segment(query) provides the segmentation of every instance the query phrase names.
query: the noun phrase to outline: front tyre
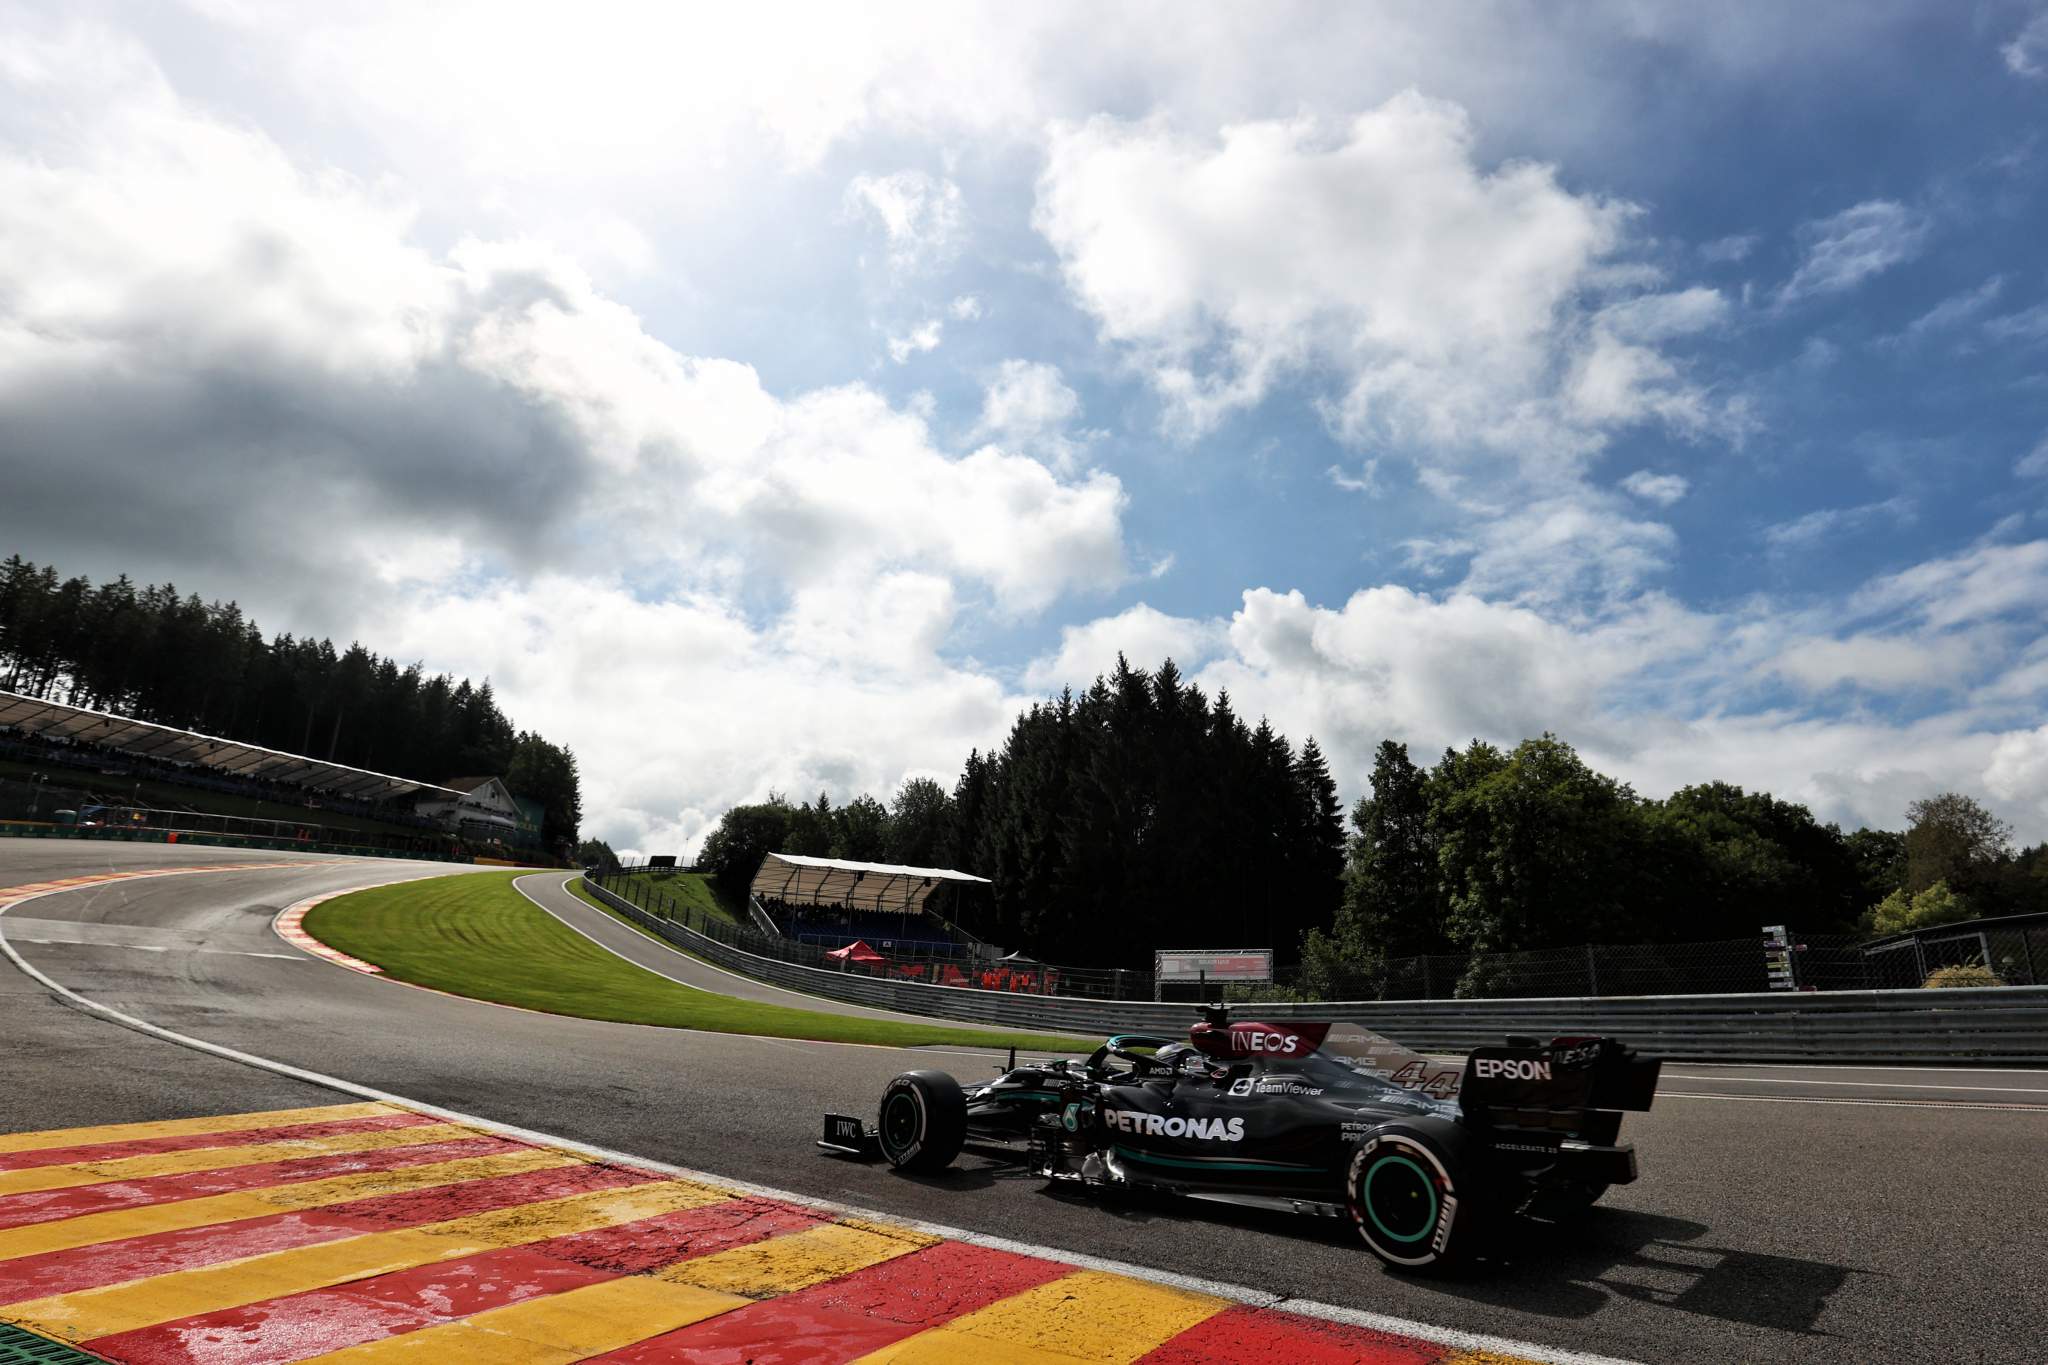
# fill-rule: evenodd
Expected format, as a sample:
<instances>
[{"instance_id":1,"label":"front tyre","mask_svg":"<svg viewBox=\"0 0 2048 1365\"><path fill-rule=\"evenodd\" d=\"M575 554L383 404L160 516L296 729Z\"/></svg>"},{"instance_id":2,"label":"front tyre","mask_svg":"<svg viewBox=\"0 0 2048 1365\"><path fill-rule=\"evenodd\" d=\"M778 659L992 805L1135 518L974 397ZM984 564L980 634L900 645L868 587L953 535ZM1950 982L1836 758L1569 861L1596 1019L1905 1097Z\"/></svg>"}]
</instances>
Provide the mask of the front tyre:
<instances>
[{"instance_id":1,"label":"front tyre","mask_svg":"<svg viewBox=\"0 0 2048 1365\"><path fill-rule=\"evenodd\" d=\"M915 1173L935 1172L948 1166L963 1146L966 1130L966 1104L963 1090L949 1074L936 1070L920 1070L897 1075L884 1090L878 1113L878 1140L883 1155L895 1168Z\"/></svg>"},{"instance_id":2,"label":"front tyre","mask_svg":"<svg viewBox=\"0 0 2048 1365\"><path fill-rule=\"evenodd\" d=\"M1447 1269L1467 1259L1483 1236L1484 1198L1466 1155L1469 1144L1463 1131L1450 1122L1421 1121L1388 1123L1370 1131L1354 1148L1345 1179L1346 1207L1365 1244L1388 1266L1402 1271L1423 1272Z\"/></svg>"}]
</instances>

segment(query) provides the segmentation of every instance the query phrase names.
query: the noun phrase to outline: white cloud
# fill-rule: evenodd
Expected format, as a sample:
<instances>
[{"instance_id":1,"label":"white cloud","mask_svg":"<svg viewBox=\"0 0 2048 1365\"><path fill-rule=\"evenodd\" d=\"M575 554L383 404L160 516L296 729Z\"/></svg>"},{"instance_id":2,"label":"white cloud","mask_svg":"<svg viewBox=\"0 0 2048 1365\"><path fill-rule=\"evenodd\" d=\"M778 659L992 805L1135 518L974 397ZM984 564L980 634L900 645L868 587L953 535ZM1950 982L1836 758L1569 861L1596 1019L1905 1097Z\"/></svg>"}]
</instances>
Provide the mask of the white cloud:
<instances>
[{"instance_id":1,"label":"white cloud","mask_svg":"<svg viewBox=\"0 0 2048 1365\"><path fill-rule=\"evenodd\" d=\"M919 171L900 171L883 177L857 176L849 185L845 196L849 207L874 219L881 226L888 241L892 268L905 273L945 261L958 247L963 224L962 198L957 184Z\"/></svg>"},{"instance_id":2,"label":"white cloud","mask_svg":"<svg viewBox=\"0 0 2048 1365\"><path fill-rule=\"evenodd\" d=\"M1072 467L1081 445L1067 430L1082 412L1078 394L1064 383L1058 366L1012 358L1001 363L986 388L976 434L997 440L1009 448L1039 455L1061 468Z\"/></svg>"},{"instance_id":3,"label":"white cloud","mask_svg":"<svg viewBox=\"0 0 2048 1365\"><path fill-rule=\"evenodd\" d=\"M1869 200L1826 218L1804 224L1800 230L1805 247L1802 261L1781 292L1780 301L1789 302L1813 295L1846 291L1876 275L1916 257L1924 247L1929 227L1921 216L1894 200Z\"/></svg>"},{"instance_id":4,"label":"white cloud","mask_svg":"<svg viewBox=\"0 0 2048 1365\"><path fill-rule=\"evenodd\" d=\"M1730 263L1744 261L1754 250L1761 239L1757 234L1730 235L1705 243L1700 249L1703 259L1713 263Z\"/></svg>"},{"instance_id":5,"label":"white cloud","mask_svg":"<svg viewBox=\"0 0 2048 1365\"><path fill-rule=\"evenodd\" d=\"M1787 646L1771 664L1775 672L1816 693L1847 684L1879 691L1891 691L1955 686L1968 676L1974 652L1967 641L1955 636L1936 649L1927 639L1861 634L1839 639L1802 639Z\"/></svg>"},{"instance_id":6,"label":"white cloud","mask_svg":"<svg viewBox=\"0 0 2048 1365\"><path fill-rule=\"evenodd\" d=\"M2036 14L2000 51L2009 70L2019 76L2038 79L2048 76L2048 10Z\"/></svg>"},{"instance_id":7,"label":"white cloud","mask_svg":"<svg viewBox=\"0 0 2048 1365\"><path fill-rule=\"evenodd\" d=\"M1906 802L1944 788L1988 791L2028 839L2048 834L2048 732L2000 729L2012 701L2037 695L2008 689L2002 706L1891 721L1861 711L1835 716L1756 704L1758 678L1775 676L1817 693L1848 684L1872 696L1998 686L2031 666L1997 635L1951 632L1977 586L1937 572L1926 592L1949 601L1897 633L1828 635L1825 611L1810 617L1761 602L1724 615L1702 614L1648 594L1591 617L1457 593L1436 597L1395 587L1368 588L1339 607L1318 607L1298 594L1251 590L1227 625L1229 648L1196 674L1210 692L1227 686L1243 714L1268 714L1290 737L1317 736L1346 791L1363 791L1378 740L1404 740L1419 763L1475 737L1506 745L1549 729L1578 746L1590 762L1656 796L1690 783L1721 778L1811 804L1820 818L1900 828Z\"/></svg>"},{"instance_id":8,"label":"white cloud","mask_svg":"<svg viewBox=\"0 0 2048 1365\"><path fill-rule=\"evenodd\" d=\"M984 316L984 306L978 296L970 294L957 297L952 301L949 310L954 319L964 321L977 320Z\"/></svg>"},{"instance_id":9,"label":"white cloud","mask_svg":"<svg viewBox=\"0 0 2048 1365\"><path fill-rule=\"evenodd\" d=\"M898 364L904 364L915 355L935 350L941 343L943 334L943 322L938 319L928 319L906 332L888 336L886 344L891 360Z\"/></svg>"},{"instance_id":10,"label":"white cloud","mask_svg":"<svg viewBox=\"0 0 2048 1365\"><path fill-rule=\"evenodd\" d=\"M1982 780L1992 795L2005 801L2025 806L2035 819L2029 823L2035 828L2048 820L2048 724L2033 730L2010 733L1999 737L1992 749Z\"/></svg>"},{"instance_id":11,"label":"white cloud","mask_svg":"<svg viewBox=\"0 0 2048 1365\"><path fill-rule=\"evenodd\" d=\"M1180 137L1160 121L1132 124L1101 118L1055 128L1035 221L1059 254L1066 282L1109 339L1129 347L1186 430L1204 431L1233 410L1257 403L1286 375L1334 371L1341 388L1324 410L1335 429L1354 441L1377 435L1448 451L1477 445L1537 463L1574 460L1596 446L1605 426L1661 417L1697 427L1709 405L1672 360L1646 343L1713 324L1726 308L1714 290L1689 290L1609 311L1585 344L1575 340L1574 318L1603 278L1642 279L1639 268L1615 273L1634 211L1628 204L1565 190L1552 167L1519 161L1487 170L1474 162L1471 128L1461 108L1407 92L1333 130L1306 119L1230 125L1214 143ZM1560 369L1580 362L1560 396Z\"/></svg>"},{"instance_id":12,"label":"white cloud","mask_svg":"<svg viewBox=\"0 0 2048 1365\"><path fill-rule=\"evenodd\" d=\"M2044 436L2031 452L2019 458L2014 464L2013 471L2019 477L2048 477L2048 436Z\"/></svg>"},{"instance_id":13,"label":"white cloud","mask_svg":"<svg viewBox=\"0 0 2048 1365\"><path fill-rule=\"evenodd\" d=\"M1984 331L2001 340L2031 342L2048 339L2048 303L2041 303L2020 311L1986 320Z\"/></svg>"},{"instance_id":14,"label":"white cloud","mask_svg":"<svg viewBox=\"0 0 2048 1365\"><path fill-rule=\"evenodd\" d=\"M1949 296L1909 323L1898 339L1916 341L1937 333L1950 331L1971 321L1996 302L2003 290L2005 281L2003 275L1993 275L1976 288Z\"/></svg>"},{"instance_id":15,"label":"white cloud","mask_svg":"<svg viewBox=\"0 0 2048 1365\"><path fill-rule=\"evenodd\" d=\"M1656 473L1649 470L1637 470L1621 480L1621 486L1633 496L1663 507L1673 506L1684 497L1690 488L1689 482L1684 476L1673 473Z\"/></svg>"},{"instance_id":16,"label":"white cloud","mask_svg":"<svg viewBox=\"0 0 2048 1365\"><path fill-rule=\"evenodd\" d=\"M1937 629L2009 617L2038 615L2044 602L2048 602L2048 541L2032 541L2016 544L1980 544L1954 555L1929 560L1873 581L1850 598L1849 611L1858 615L1904 612Z\"/></svg>"},{"instance_id":17,"label":"white cloud","mask_svg":"<svg viewBox=\"0 0 2048 1365\"><path fill-rule=\"evenodd\" d=\"M1184 674L1191 674L1223 645L1223 630L1216 622L1169 616L1141 602L1116 615L1062 628L1059 649L1032 661L1024 671L1023 684L1042 693L1070 686L1083 691L1098 675L1109 672L1121 652L1134 668L1150 670L1170 657Z\"/></svg>"},{"instance_id":18,"label":"white cloud","mask_svg":"<svg viewBox=\"0 0 2048 1365\"><path fill-rule=\"evenodd\" d=\"M1379 460L1375 457L1364 461L1358 473L1353 475L1337 464L1327 467L1326 475L1335 486L1345 491L1354 492L1376 497L1380 491L1377 479Z\"/></svg>"},{"instance_id":19,"label":"white cloud","mask_svg":"<svg viewBox=\"0 0 2048 1365\"><path fill-rule=\"evenodd\" d=\"M949 783L969 748L999 743L1022 700L985 672L944 664L930 653L951 611L948 585L936 578L891 575L875 586L852 579L801 593L785 615L759 628L715 598L685 595L649 602L606 579L546 575L522 586L500 585L473 594L442 588L379 596L365 603L362 629L396 657L424 657L467 676L490 676L501 705L522 724L571 745L579 756L589 831L623 848L679 853L696 846L729 805L779 791L800 798L821 790L888 792L908 776L936 774Z\"/></svg>"},{"instance_id":20,"label":"white cloud","mask_svg":"<svg viewBox=\"0 0 2048 1365\"><path fill-rule=\"evenodd\" d=\"M1911 521L1915 510L1908 499L1894 498L1852 506L1821 509L1765 527L1761 535L1769 548L1775 554L1794 554L1807 552L1831 537L1864 529L1883 517L1898 522Z\"/></svg>"}]
</instances>

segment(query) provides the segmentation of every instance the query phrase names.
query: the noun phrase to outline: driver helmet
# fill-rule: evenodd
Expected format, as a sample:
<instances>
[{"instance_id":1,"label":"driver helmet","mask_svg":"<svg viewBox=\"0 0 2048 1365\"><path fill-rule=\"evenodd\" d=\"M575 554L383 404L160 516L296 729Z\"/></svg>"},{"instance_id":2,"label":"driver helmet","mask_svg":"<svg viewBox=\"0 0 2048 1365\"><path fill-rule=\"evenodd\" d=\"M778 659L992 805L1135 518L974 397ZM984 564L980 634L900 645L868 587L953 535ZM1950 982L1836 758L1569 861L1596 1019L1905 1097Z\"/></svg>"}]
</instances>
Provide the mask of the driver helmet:
<instances>
[{"instance_id":1,"label":"driver helmet","mask_svg":"<svg viewBox=\"0 0 2048 1365\"><path fill-rule=\"evenodd\" d=\"M1200 1055L1189 1044L1182 1042L1174 1042L1159 1048L1154 1055L1154 1060L1157 1065L1168 1071L1177 1072L1183 1069L1187 1058Z\"/></svg>"}]
</instances>

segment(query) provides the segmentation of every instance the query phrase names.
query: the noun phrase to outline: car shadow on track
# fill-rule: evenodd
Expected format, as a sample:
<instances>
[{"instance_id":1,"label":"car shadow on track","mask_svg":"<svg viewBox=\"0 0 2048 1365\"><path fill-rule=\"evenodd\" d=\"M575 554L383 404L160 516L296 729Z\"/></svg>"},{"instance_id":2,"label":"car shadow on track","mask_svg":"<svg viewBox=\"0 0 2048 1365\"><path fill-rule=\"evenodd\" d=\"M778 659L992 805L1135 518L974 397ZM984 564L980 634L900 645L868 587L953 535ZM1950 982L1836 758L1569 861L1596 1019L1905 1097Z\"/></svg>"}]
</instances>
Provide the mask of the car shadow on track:
<instances>
[{"instance_id":1,"label":"car shadow on track","mask_svg":"<svg viewBox=\"0 0 2048 1365\"><path fill-rule=\"evenodd\" d=\"M1817 1339L1829 1336L1814 1326L1829 1300L1860 1268L1714 1244L1709 1226L1685 1219L1631 1210L1597 1207L1561 1220L1514 1217L1502 1228L1494 1252L1457 1274L1400 1278L1420 1290L1554 1318L1583 1319L1596 1316L1614 1300L1629 1300L1765 1330ZM1368 1257L1346 1220L1305 1217L1135 1193L1106 1197L1052 1185L1042 1197L1089 1206L1122 1221L1171 1223L1193 1218L1343 1248ZM1005 1176L993 1169L980 1175L981 1186Z\"/></svg>"}]
</instances>

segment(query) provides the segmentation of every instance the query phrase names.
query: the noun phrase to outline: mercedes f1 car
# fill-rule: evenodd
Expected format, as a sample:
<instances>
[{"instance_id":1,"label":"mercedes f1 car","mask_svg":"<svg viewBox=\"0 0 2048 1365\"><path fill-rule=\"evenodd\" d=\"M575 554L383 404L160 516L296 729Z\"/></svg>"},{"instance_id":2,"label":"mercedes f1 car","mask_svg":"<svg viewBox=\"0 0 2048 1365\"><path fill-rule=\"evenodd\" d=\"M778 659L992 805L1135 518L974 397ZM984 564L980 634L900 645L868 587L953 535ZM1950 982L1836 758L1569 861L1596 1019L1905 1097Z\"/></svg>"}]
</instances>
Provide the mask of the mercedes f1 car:
<instances>
[{"instance_id":1,"label":"mercedes f1 car","mask_svg":"<svg viewBox=\"0 0 2048 1365\"><path fill-rule=\"evenodd\" d=\"M1353 1024L1303 1021L1243 1022L1217 1007L1204 1010L1185 1040L1130 1034L1112 1037L1088 1058L1006 1066L992 1083L963 1086L941 1070L908 1071L883 1091L876 1123L828 1113L821 1147L840 1155L887 1161L908 1173L931 1173L947 1167L966 1145L1004 1157L1046 1179L1096 1190L1139 1190L1349 1220L1370 1250L1393 1269L1417 1271L1445 1268L1481 1252L1501 1219L1518 1211L1583 1207L1637 1175L1634 1151L1617 1140L1623 1111L1649 1110L1662 1064L1603 1037L1508 1038L1503 1045L1477 1048L1461 1065L1443 1065Z\"/></svg>"}]
</instances>

